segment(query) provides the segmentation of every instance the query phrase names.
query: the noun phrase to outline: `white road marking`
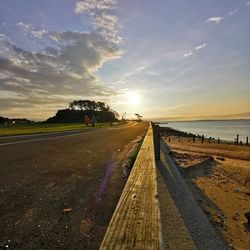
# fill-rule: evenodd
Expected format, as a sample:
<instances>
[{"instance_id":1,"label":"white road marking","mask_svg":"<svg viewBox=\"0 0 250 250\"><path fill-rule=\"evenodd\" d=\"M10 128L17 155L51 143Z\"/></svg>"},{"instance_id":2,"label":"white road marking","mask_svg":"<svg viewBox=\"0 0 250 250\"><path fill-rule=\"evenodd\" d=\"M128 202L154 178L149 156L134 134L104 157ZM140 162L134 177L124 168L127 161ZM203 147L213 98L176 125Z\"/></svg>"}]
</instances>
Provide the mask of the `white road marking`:
<instances>
[{"instance_id":1,"label":"white road marking","mask_svg":"<svg viewBox=\"0 0 250 250\"><path fill-rule=\"evenodd\" d=\"M32 142L45 140L49 140L54 139L67 137L74 136L82 134L90 134L96 132L100 132L104 130L104 129L100 130L97 130L89 132L85 132L77 133L66 135L56 136L52 137L42 138L27 140L12 142L4 143L0 143L0 146L10 145L23 143ZM109 130L111 129L107 129L107 131Z\"/></svg>"},{"instance_id":2,"label":"white road marking","mask_svg":"<svg viewBox=\"0 0 250 250\"><path fill-rule=\"evenodd\" d=\"M75 132L73 131L80 132L84 130L82 129L78 129L80 130L66 130L62 131L48 132L33 133L31 134L22 134L16 135L4 136L0 137L0 139L10 139L22 137L30 137L41 136L46 135L59 134L63 134L69 132ZM86 131L85 129L84 131Z\"/></svg>"}]
</instances>

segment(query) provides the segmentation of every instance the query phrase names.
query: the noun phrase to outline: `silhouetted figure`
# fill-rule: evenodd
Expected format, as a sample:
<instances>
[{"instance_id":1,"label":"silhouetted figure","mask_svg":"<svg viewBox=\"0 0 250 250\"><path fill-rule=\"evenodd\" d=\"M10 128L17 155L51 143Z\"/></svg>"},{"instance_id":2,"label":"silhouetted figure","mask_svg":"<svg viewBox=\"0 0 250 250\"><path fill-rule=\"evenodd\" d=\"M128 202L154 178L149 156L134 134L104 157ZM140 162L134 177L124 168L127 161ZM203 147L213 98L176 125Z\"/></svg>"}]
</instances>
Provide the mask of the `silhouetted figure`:
<instances>
[{"instance_id":1,"label":"silhouetted figure","mask_svg":"<svg viewBox=\"0 0 250 250\"><path fill-rule=\"evenodd\" d=\"M93 127L95 127L95 124L97 121L94 115L91 120L92 126Z\"/></svg>"},{"instance_id":2,"label":"silhouetted figure","mask_svg":"<svg viewBox=\"0 0 250 250\"><path fill-rule=\"evenodd\" d=\"M195 143L195 136L193 136L193 143Z\"/></svg>"},{"instance_id":3,"label":"silhouetted figure","mask_svg":"<svg viewBox=\"0 0 250 250\"><path fill-rule=\"evenodd\" d=\"M84 123L87 127L90 122L90 120L88 116L86 114L84 117Z\"/></svg>"}]
</instances>

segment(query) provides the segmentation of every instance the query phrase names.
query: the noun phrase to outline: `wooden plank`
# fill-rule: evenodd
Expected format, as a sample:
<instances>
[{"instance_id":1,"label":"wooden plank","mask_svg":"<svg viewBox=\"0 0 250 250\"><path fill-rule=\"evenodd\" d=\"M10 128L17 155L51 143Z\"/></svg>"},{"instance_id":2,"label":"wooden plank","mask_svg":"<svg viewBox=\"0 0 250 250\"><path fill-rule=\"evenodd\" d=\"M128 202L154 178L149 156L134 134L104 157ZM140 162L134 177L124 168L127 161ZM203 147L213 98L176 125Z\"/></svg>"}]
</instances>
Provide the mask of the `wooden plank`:
<instances>
[{"instance_id":1,"label":"wooden plank","mask_svg":"<svg viewBox=\"0 0 250 250\"><path fill-rule=\"evenodd\" d=\"M158 205L157 196L157 189L156 174L152 126L150 125L136 160L125 187L109 225L102 243L100 249L155 249L160 249L160 226Z\"/></svg>"}]
</instances>

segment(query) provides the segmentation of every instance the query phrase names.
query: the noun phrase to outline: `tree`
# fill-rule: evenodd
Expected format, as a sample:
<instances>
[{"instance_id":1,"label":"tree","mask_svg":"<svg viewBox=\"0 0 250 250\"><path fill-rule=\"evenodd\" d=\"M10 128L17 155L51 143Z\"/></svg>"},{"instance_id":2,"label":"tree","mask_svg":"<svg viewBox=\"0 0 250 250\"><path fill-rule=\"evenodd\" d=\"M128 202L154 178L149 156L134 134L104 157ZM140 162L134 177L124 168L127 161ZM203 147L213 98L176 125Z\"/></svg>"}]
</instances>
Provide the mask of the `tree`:
<instances>
[{"instance_id":1,"label":"tree","mask_svg":"<svg viewBox=\"0 0 250 250\"><path fill-rule=\"evenodd\" d=\"M99 102L95 103L97 104L97 110L100 111L104 111L106 108L106 104L103 102Z\"/></svg>"},{"instance_id":2,"label":"tree","mask_svg":"<svg viewBox=\"0 0 250 250\"><path fill-rule=\"evenodd\" d=\"M104 102L99 102L88 100L74 100L70 102L69 105L70 110L77 111L77 110L86 111L93 111L108 112L113 113L113 114L117 120L120 116L116 111L112 110L110 106L105 104Z\"/></svg>"},{"instance_id":3,"label":"tree","mask_svg":"<svg viewBox=\"0 0 250 250\"><path fill-rule=\"evenodd\" d=\"M136 116L138 121L141 121L143 116L142 116L137 113L135 113L135 117Z\"/></svg>"},{"instance_id":4,"label":"tree","mask_svg":"<svg viewBox=\"0 0 250 250\"><path fill-rule=\"evenodd\" d=\"M71 110L75 110L76 104L75 106L75 101L71 101L73 102L70 102L69 107Z\"/></svg>"},{"instance_id":5,"label":"tree","mask_svg":"<svg viewBox=\"0 0 250 250\"><path fill-rule=\"evenodd\" d=\"M122 116L121 120L124 121L126 117L126 112L122 114Z\"/></svg>"},{"instance_id":6,"label":"tree","mask_svg":"<svg viewBox=\"0 0 250 250\"><path fill-rule=\"evenodd\" d=\"M84 101L80 100L75 100L71 102L70 101L69 108L72 110L78 109L83 110L84 108Z\"/></svg>"},{"instance_id":7,"label":"tree","mask_svg":"<svg viewBox=\"0 0 250 250\"><path fill-rule=\"evenodd\" d=\"M119 113L114 110L111 110L111 112L116 116L114 117L118 120L120 116Z\"/></svg>"}]
</instances>

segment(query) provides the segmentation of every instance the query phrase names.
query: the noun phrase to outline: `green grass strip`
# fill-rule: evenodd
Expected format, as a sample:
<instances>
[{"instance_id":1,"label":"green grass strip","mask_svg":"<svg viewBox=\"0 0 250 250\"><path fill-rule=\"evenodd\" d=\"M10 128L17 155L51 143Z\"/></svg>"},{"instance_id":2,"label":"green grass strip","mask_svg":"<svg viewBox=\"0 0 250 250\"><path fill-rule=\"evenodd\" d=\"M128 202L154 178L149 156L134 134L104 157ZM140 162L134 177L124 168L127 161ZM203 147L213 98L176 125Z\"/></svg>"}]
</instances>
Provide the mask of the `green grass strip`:
<instances>
[{"instance_id":1,"label":"green grass strip","mask_svg":"<svg viewBox=\"0 0 250 250\"><path fill-rule=\"evenodd\" d=\"M92 129L92 126L90 125L86 127L83 123L60 123L54 124L38 123L36 124L22 124L4 125L0 125L0 136L17 135L30 134L37 133L41 133L56 132L74 130L88 130ZM111 123L97 123L95 127L96 128L100 128L109 127Z\"/></svg>"}]
</instances>

